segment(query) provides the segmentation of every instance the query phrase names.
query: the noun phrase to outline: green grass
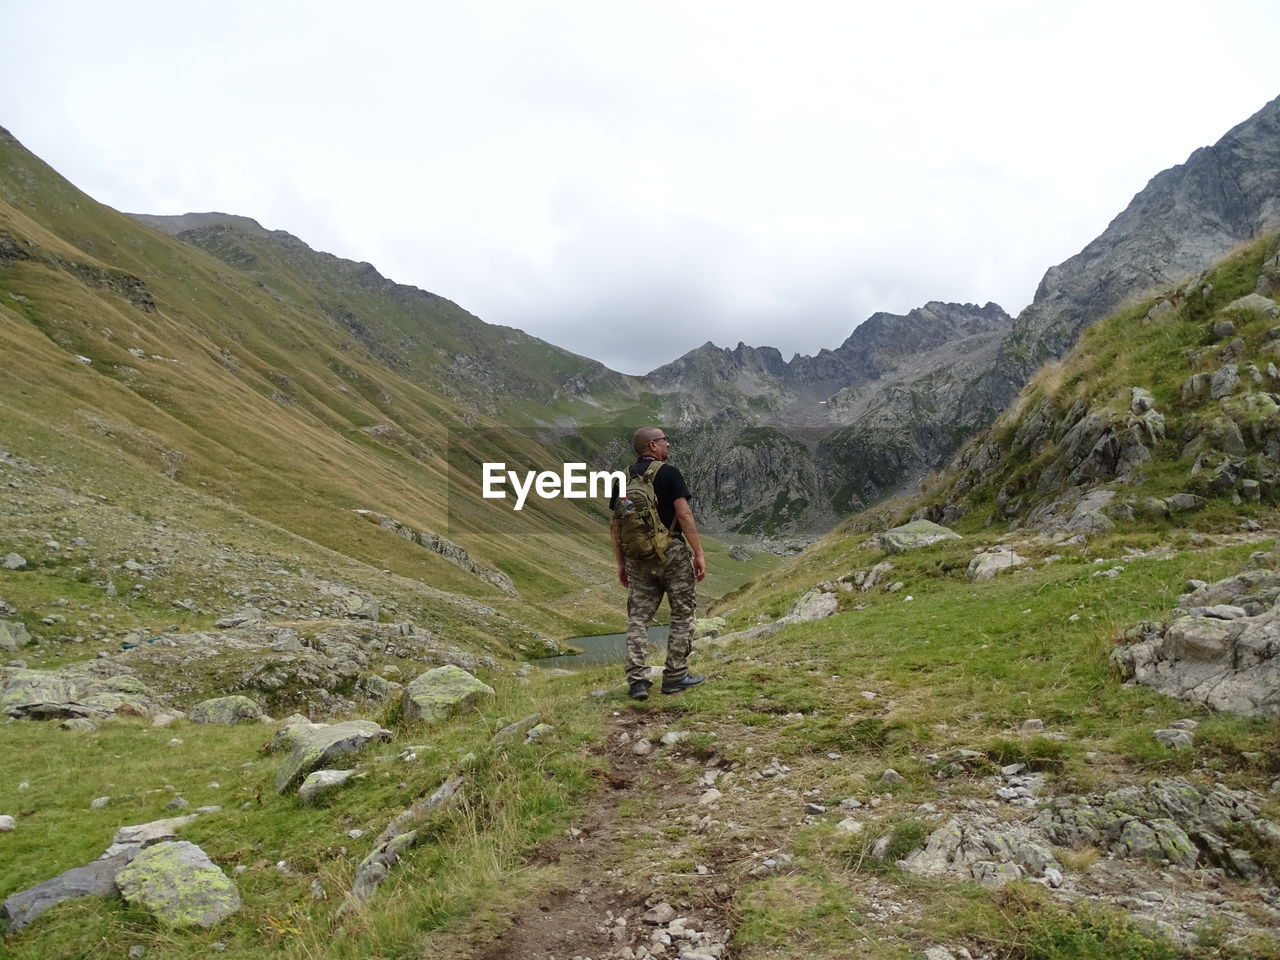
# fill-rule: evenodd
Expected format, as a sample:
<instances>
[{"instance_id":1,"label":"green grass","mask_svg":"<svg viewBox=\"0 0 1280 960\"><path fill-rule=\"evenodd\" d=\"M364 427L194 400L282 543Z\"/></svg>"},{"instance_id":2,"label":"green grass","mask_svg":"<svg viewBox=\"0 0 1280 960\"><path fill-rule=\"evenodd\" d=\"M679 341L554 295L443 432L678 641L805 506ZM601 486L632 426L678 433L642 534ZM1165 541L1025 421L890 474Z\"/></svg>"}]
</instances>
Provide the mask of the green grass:
<instances>
[{"instance_id":1,"label":"green grass","mask_svg":"<svg viewBox=\"0 0 1280 960\"><path fill-rule=\"evenodd\" d=\"M0 749L0 764L7 772L0 790L0 808L19 813L18 829L5 837L6 863L0 897L96 858L119 827L186 813L166 806L177 795L194 806L222 805L181 830L180 837L199 844L227 872L246 867L236 878L245 906L210 932L170 932L120 901L92 898L55 908L7 944L7 957L92 956L102 943L140 944L174 957L205 957L215 939L226 945L225 956L259 956L264 943L278 956L364 957L405 955L430 930L439 928L499 891L531 847L562 826L594 786L590 719L578 693L550 686L530 689L498 679L499 696L487 708L437 728L399 727L394 743L354 756L368 774L314 808L275 792L272 781L279 758L261 752L273 728L259 725L224 727L179 723L157 730L141 721L116 721L92 733L66 733L34 722L11 725ZM345 921L346 936L331 940L334 912L351 884L356 866L388 819L457 771L466 777L462 803L418 826L420 843L378 892L372 904ZM555 711L556 730L544 744L492 746L492 733L535 705ZM408 744L421 744L412 763L396 759ZM91 811L91 799L110 795L108 805ZM345 836L353 828L366 831L357 841ZM59 739L58 751L46 749L51 735ZM312 894L317 883L327 899L317 901Z\"/></svg>"}]
</instances>

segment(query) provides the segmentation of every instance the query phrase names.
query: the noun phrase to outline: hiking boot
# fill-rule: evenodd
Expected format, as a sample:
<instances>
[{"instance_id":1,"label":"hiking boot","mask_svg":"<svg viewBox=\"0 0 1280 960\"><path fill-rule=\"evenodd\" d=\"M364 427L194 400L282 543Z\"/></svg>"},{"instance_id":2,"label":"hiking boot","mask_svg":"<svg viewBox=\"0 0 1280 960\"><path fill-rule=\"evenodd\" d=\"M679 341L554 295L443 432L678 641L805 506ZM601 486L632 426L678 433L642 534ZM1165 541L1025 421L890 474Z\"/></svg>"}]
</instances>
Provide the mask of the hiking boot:
<instances>
[{"instance_id":1,"label":"hiking boot","mask_svg":"<svg viewBox=\"0 0 1280 960\"><path fill-rule=\"evenodd\" d=\"M640 701L648 700L650 683L641 680L630 683L628 692L628 696L632 699Z\"/></svg>"},{"instance_id":2,"label":"hiking boot","mask_svg":"<svg viewBox=\"0 0 1280 960\"><path fill-rule=\"evenodd\" d=\"M662 693L667 695L679 693L704 682L705 677L698 675L687 675L680 680L670 683L664 681L661 690Z\"/></svg>"}]
</instances>

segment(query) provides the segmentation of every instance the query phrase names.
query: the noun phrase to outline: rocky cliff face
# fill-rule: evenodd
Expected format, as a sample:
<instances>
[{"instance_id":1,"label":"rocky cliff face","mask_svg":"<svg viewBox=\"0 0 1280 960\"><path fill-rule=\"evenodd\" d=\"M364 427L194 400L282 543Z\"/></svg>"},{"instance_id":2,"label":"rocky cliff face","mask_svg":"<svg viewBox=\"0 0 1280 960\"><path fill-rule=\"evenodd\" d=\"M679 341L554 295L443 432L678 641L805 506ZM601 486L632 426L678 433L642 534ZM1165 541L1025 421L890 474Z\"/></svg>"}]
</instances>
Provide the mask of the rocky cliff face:
<instances>
[{"instance_id":1,"label":"rocky cliff face","mask_svg":"<svg viewBox=\"0 0 1280 960\"><path fill-rule=\"evenodd\" d=\"M818 525L908 488L931 469L942 466L964 441L990 424L1045 362L1065 355L1085 328L1130 302L1200 273L1237 247L1280 225L1280 101L1279 97L1212 145L1196 151L1185 163L1158 174L1102 234L1077 255L1047 271L1030 306L1012 321L999 307L930 303L903 316L876 314L860 325L840 347L784 362L776 350L739 345L731 351L708 344L648 375L657 390L682 398L682 414L693 421L773 427L783 436L802 439L816 487L791 491L794 497L822 507L779 519L782 529ZM756 501L780 476L776 467L767 466L752 477L737 473L736 487L757 487ZM716 518L734 529L736 520L716 487Z\"/></svg>"},{"instance_id":2,"label":"rocky cliff face","mask_svg":"<svg viewBox=\"0 0 1280 960\"><path fill-rule=\"evenodd\" d=\"M680 430L694 441L680 446L680 465L709 492L701 506L712 528L755 534L799 533L824 529L833 519L910 486L995 415L1002 406L985 392L984 379L1013 320L998 306L931 302L904 315L877 313L858 326L838 348L784 361L775 348L719 348L710 343L649 374L646 379L683 420Z\"/></svg>"},{"instance_id":3,"label":"rocky cliff face","mask_svg":"<svg viewBox=\"0 0 1280 960\"><path fill-rule=\"evenodd\" d=\"M1062 356L1086 326L1108 315L1128 300L1136 299L1202 271L1238 246L1280 225L1280 100L1276 98L1213 145L1196 150L1186 162L1157 174L1105 231L1078 254L1045 272L1033 302L1016 320L991 376L1005 385L1009 399L1045 361Z\"/></svg>"}]
</instances>

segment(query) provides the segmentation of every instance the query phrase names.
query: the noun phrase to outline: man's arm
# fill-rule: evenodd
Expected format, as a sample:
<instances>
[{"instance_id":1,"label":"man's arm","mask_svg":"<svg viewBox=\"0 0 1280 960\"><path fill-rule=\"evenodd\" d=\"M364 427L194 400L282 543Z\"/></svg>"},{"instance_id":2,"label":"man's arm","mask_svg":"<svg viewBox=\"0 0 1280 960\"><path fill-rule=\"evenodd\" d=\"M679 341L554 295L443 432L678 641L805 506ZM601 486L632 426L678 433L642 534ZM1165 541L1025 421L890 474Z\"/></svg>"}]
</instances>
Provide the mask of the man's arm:
<instances>
[{"instance_id":1,"label":"man's arm","mask_svg":"<svg viewBox=\"0 0 1280 960\"><path fill-rule=\"evenodd\" d=\"M625 558L620 543L618 529L618 522L616 518L610 518L610 534L617 567L617 573L620 584L625 587L630 586L626 571Z\"/></svg>"},{"instance_id":2,"label":"man's arm","mask_svg":"<svg viewBox=\"0 0 1280 960\"><path fill-rule=\"evenodd\" d=\"M696 580L701 581L706 575L706 565L705 556L702 548L691 508L687 499L682 497L674 501L675 514L678 521L680 530L683 534L693 553L693 563Z\"/></svg>"}]
</instances>

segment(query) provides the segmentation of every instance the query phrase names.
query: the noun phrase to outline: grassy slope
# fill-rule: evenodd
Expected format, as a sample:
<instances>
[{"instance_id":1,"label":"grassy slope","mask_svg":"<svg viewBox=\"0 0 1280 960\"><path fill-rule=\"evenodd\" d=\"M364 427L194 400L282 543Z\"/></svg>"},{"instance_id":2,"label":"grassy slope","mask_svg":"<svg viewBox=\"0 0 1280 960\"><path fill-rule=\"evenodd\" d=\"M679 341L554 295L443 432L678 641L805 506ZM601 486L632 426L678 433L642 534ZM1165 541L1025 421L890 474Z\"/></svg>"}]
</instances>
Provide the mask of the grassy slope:
<instances>
[{"instance_id":1,"label":"grassy slope","mask_svg":"<svg viewBox=\"0 0 1280 960\"><path fill-rule=\"evenodd\" d=\"M474 525L457 500L450 502L447 456L481 436L479 428L497 426L409 370L398 373L326 314L338 300L389 329L412 333L425 356L461 348L490 349L513 332L488 327L439 298L397 288L402 303L378 304L380 286L321 272L320 256L307 251L290 261L264 241L256 252L257 275L243 273L86 198L10 139L0 143L0 228L19 255L0 261L0 349L24 362L12 365L0 385L0 445L23 457L56 450L63 481L110 492L135 513L174 508L187 491L213 498L232 512L205 521L234 528L240 514L366 565L477 598L548 636L564 636L617 626L620 603L610 584L603 511L559 506L524 520L513 537L509 514ZM507 570L525 596L518 602L449 563L360 519L353 509L375 509L415 528L437 531L462 544L479 563ZM495 364L538 374L543 389L587 362L523 336ZM536 438L494 429L473 457L541 465L548 453ZM121 293L129 276L141 280L157 309L143 310ZM738 573L728 562L718 564L724 579Z\"/></svg>"},{"instance_id":2,"label":"grassy slope","mask_svg":"<svg viewBox=\"0 0 1280 960\"><path fill-rule=\"evenodd\" d=\"M761 848L789 850L797 859L782 873L754 878L750 859L724 867L737 922L737 957L911 958L938 941L1012 958L1167 957L1171 948L1118 917L1095 909L1054 907L1030 884L997 891L911 877L868 857L869 844L888 833L898 854L909 851L937 822L918 805L985 797L981 774L1016 760L1050 775L1051 794L1084 792L1170 773L1192 774L1262 791L1280 772L1280 724L1203 711L1118 682L1105 658L1117 633L1135 620L1161 617L1191 577L1212 580L1236 571L1258 545L1233 532L1245 515L1275 530L1274 509L1219 501L1179 526L1136 522L1076 547L1026 546L1032 567L975 586L964 575L971 552L1007 534L975 509L958 526L966 538L893 559L899 593L850 594L837 615L762 639L703 649L694 663L712 682L679 698L631 704L617 693L615 667L568 677L537 677L527 686L494 676L499 695L491 705L433 731L398 729L397 743L370 756L371 774L316 812L265 790L274 764L253 754L266 731L178 726L165 733L123 724L61 741L61 765L49 762L45 729L18 724L3 744L0 809L33 810L4 841L15 865L2 893L96 854L116 825L162 816L170 783L194 803L222 802L225 810L194 825L188 833L228 869L241 864L245 910L209 933L173 934L116 902L92 900L66 906L6 946L17 957L119 953L138 942L172 957L203 956L217 939L230 957L260 955L264 944L279 956L419 956L454 935L473 943L484 938L494 907L529 898L552 878L527 858L536 842L569 825L592 796L599 745L619 716L652 729L695 728L690 752L660 755L622 810L640 829L660 806L663 786L694 778L699 752L718 752L742 778L716 819L737 822ZM405 803L458 769L467 750L475 752L474 789L463 808L425 824L424 840L364 913L334 931L334 907L368 842L344 838L353 827L375 831ZM883 556L850 523L781 570L729 598L733 624L783 613L798 594L816 582L874 565ZM608 864L656 895L696 905L704 882L690 867L729 839L726 832L699 836L672 825L662 836L683 854L655 862L641 844L626 844ZM774 755L792 766L790 783L826 805L854 795L868 804L866 833L853 838L834 831L835 813L804 819L795 799L744 777ZM546 744L493 754L485 744L499 725L535 708L559 729ZM1086 344L1125 388L1141 369L1098 346L1142 341L1103 324ZM1201 956L1280 957L1280 946L1264 938L1222 947L1222 932L1206 928ZM1194 748L1173 753L1153 741L1149 731L1184 715L1201 719ZM958 746L982 752L982 768L939 775L923 758ZM1034 716L1066 741L1017 735L1018 725ZM128 751L134 763L104 772L100 757ZM877 785L880 772L892 765L906 780L894 789ZM879 510L877 526L911 512L903 502ZM1090 851L1064 851L1069 868L1087 871ZM412 764L393 759L407 744L429 743ZM102 811L86 812L89 799L107 793L116 798ZM888 919L877 903L888 898L907 907ZM1114 580L1091 575L1116 565L1124 569ZM600 699L587 692L607 682L615 691ZM313 880L330 899L314 900Z\"/></svg>"}]
</instances>

